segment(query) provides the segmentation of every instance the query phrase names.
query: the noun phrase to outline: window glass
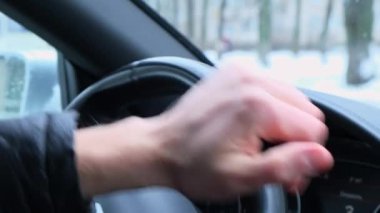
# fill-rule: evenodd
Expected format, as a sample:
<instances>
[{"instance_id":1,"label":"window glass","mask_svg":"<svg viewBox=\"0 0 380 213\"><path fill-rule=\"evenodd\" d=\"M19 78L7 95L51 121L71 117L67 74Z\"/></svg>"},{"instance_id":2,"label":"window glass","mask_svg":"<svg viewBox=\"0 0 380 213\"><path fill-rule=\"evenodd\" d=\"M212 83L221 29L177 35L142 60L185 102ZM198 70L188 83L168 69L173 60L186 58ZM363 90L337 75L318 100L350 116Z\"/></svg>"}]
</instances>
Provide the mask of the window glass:
<instances>
[{"instance_id":1,"label":"window glass","mask_svg":"<svg viewBox=\"0 0 380 213\"><path fill-rule=\"evenodd\" d=\"M57 53L54 48L19 24L0 13L0 118L5 118L16 117L24 115L46 111L58 111L61 109L60 98L60 90L57 79Z\"/></svg>"},{"instance_id":2,"label":"window glass","mask_svg":"<svg viewBox=\"0 0 380 213\"><path fill-rule=\"evenodd\" d=\"M380 106L380 78L378 77L380 58L380 1L367 0L215 0L145 0L147 4L154 9L202 50L213 61L217 64L224 60L236 59L253 63L253 72L260 72L304 88L308 88L355 99Z\"/></svg>"}]
</instances>

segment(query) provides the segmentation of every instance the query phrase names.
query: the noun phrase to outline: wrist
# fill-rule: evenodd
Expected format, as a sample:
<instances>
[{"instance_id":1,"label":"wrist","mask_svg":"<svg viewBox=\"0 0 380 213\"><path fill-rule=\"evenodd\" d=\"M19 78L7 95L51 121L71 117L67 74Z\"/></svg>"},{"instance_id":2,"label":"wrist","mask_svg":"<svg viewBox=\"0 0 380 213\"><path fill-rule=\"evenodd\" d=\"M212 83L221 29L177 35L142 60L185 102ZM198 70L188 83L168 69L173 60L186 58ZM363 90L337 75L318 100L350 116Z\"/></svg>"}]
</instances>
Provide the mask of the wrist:
<instances>
[{"instance_id":1,"label":"wrist","mask_svg":"<svg viewBox=\"0 0 380 213\"><path fill-rule=\"evenodd\" d=\"M77 158L77 167L80 179L80 184L84 195L88 197L116 190L136 188L151 186L162 186L173 187L169 156L165 148L167 142L170 138L164 120L159 117L149 119L133 118L128 118L113 124L94 127L77 131L75 146Z\"/></svg>"}]
</instances>

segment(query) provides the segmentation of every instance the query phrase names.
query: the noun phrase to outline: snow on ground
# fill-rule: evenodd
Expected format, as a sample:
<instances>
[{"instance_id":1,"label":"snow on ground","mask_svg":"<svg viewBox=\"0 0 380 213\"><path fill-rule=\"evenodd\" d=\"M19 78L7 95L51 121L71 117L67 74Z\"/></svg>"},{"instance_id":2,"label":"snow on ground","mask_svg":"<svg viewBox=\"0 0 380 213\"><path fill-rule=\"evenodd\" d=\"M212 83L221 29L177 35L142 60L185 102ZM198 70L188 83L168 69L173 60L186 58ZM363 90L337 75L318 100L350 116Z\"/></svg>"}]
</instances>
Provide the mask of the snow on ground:
<instances>
[{"instance_id":1,"label":"snow on ground","mask_svg":"<svg viewBox=\"0 0 380 213\"><path fill-rule=\"evenodd\" d=\"M338 48L327 52L323 57L319 51L312 50L299 52L296 56L293 52L287 50L273 51L268 56L268 66L264 66L259 60L256 52L250 51L234 51L226 53L218 60L215 51L205 51L206 55L217 64L222 61L231 60L249 61L253 66L253 70L264 73L267 75L295 85L301 88L306 88L341 96L366 102L380 107L380 77L376 77L368 83L358 86L349 85L345 83L345 74L348 61L345 48ZM380 67L380 47L372 47L371 51L373 58L372 62L365 66L378 71Z\"/></svg>"}]
</instances>

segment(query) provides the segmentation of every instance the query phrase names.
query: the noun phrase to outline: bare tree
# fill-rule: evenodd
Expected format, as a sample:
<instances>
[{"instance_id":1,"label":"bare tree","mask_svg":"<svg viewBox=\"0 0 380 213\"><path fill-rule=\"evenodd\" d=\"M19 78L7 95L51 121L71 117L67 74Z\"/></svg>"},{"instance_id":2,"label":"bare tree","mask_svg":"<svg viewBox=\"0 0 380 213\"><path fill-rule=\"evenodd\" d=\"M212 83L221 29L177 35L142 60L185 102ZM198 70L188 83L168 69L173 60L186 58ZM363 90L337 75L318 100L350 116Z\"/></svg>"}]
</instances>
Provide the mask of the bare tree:
<instances>
[{"instance_id":1,"label":"bare tree","mask_svg":"<svg viewBox=\"0 0 380 213\"><path fill-rule=\"evenodd\" d=\"M194 0L187 0L187 34L189 38L194 39L195 35L194 28Z\"/></svg>"},{"instance_id":2,"label":"bare tree","mask_svg":"<svg viewBox=\"0 0 380 213\"><path fill-rule=\"evenodd\" d=\"M271 0L260 0L259 7L259 43L258 47L259 57L261 61L264 65L268 65L267 56L271 48L271 28L272 24L271 15Z\"/></svg>"},{"instance_id":3,"label":"bare tree","mask_svg":"<svg viewBox=\"0 0 380 213\"><path fill-rule=\"evenodd\" d=\"M301 16L302 0L296 0L296 9L295 20L295 24L293 30L293 32L292 49L295 54L297 54L300 48L300 39L301 21Z\"/></svg>"},{"instance_id":4,"label":"bare tree","mask_svg":"<svg viewBox=\"0 0 380 213\"><path fill-rule=\"evenodd\" d=\"M207 47L207 34L208 18L209 4L209 0L203 0L202 3L201 23L201 39L202 47L205 48Z\"/></svg>"},{"instance_id":5,"label":"bare tree","mask_svg":"<svg viewBox=\"0 0 380 213\"><path fill-rule=\"evenodd\" d=\"M156 6L156 1L158 0L145 0L144 2L151 7L155 9L157 8L155 8Z\"/></svg>"},{"instance_id":6,"label":"bare tree","mask_svg":"<svg viewBox=\"0 0 380 213\"><path fill-rule=\"evenodd\" d=\"M155 6L158 13L161 15L164 13L162 13L162 9L163 9L161 0L156 0L156 6Z\"/></svg>"},{"instance_id":7,"label":"bare tree","mask_svg":"<svg viewBox=\"0 0 380 213\"><path fill-rule=\"evenodd\" d=\"M173 22L172 20L173 25L177 27L178 28L180 26L179 13L180 8L179 7L180 5L178 0L172 0L172 4L173 16Z\"/></svg>"},{"instance_id":8,"label":"bare tree","mask_svg":"<svg viewBox=\"0 0 380 213\"><path fill-rule=\"evenodd\" d=\"M347 83L352 84L361 84L366 82L373 78L374 74L374 70L373 70L367 66L361 66L365 61L369 63L370 58L369 45L372 41L373 21L374 16L373 7L373 0L345 0L345 25L347 37L347 46L349 58L348 67L347 71L346 78ZM368 73L368 72L372 73L369 75L365 75L362 73Z\"/></svg>"},{"instance_id":9,"label":"bare tree","mask_svg":"<svg viewBox=\"0 0 380 213\"><path fill-rule=\"evenodd\" d=\"M320 50L323 55L325 54L327 42L327 37L329 25L333 8L333 0L328 0L326 10L323 27L322 31L320 35Z\"/></svg>"},{"instance_id":10,"label":"bare tree","mask_svg":"<svg viewBox=\"0 0 380 213\"><path fill-rule=\"evenodd\" d=\"M219 45L220 45L218 49L219 49L219 55L220 57L223 52L225 39L224 36L224 31L226 22L225 17L225 12L227 5L227 0L222 0L220 6L219 22L218 29L218 39Z\"/></svg>"}]
</instances>

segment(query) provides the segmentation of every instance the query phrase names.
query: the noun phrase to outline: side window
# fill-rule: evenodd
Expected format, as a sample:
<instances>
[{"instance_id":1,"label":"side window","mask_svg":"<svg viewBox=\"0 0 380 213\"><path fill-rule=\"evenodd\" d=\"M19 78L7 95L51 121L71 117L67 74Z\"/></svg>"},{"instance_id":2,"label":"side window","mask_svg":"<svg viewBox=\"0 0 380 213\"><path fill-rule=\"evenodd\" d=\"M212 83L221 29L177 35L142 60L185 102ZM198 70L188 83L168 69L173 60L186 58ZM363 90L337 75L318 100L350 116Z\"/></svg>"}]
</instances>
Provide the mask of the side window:
<instances>
[{"instance_id":1,"label":"side window","mask_svg":"<svg viewBox=\"0 0 380 213\"><path fill-rule=\"evenodd\" d=\"M58 78L57 53L55 49L43 40L16 22L4 15L0 13L0 118L6 118L15 117L47 111L57 111L61 110L60 95L60 90L58 82Z\"/></svg>"}]
</instances>

